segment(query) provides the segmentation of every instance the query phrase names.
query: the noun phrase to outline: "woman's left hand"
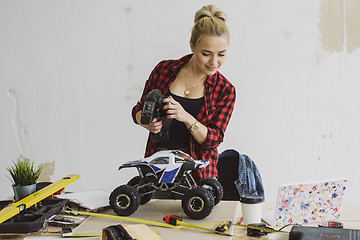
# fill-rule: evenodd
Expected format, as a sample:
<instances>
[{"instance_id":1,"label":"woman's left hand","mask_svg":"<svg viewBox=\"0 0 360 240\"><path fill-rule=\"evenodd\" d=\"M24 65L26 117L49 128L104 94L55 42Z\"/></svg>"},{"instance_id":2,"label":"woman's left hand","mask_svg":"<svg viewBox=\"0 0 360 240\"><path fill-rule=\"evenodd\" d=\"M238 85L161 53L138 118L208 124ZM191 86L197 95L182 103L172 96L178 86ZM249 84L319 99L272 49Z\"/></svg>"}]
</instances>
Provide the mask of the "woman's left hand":
<instances>
[{"instance_id":1,"label":"woman's left hand","mask_svg":"<svg viewBox=\"0 0 360 240\"><path fill-rule=\"evenodd\" d=\"M178 120L179 122L183 122L188 129L190 129L191 125L195 123L196 119L189 113L184 110L180 103L175 100L170 96L171 97L165 98L164 97L163 102L169 104L165 104L163 108L166 112L167 113L167 117L170 118ZM204 143L206 139L208 130L205 126L198 122L199 128L196 132L191 133L197 142L200 144Z\"/></svg>"},{"instance_id":2,"label":"woman's left hand","mask_svg":"<svg viewBox=\"0 0 360 240\"><path fill-rule=\"evenodd\" d=\"M167 115L168 118L175 119L179 121L179 122L183 122L185 123L189 121L192 117L189 113L185 111L181 104L174 99L173 99L171 95L170 97L165 98L164 97L163 102L166 103L163 108L166 111Z\"/></svg>"}]
</instances>

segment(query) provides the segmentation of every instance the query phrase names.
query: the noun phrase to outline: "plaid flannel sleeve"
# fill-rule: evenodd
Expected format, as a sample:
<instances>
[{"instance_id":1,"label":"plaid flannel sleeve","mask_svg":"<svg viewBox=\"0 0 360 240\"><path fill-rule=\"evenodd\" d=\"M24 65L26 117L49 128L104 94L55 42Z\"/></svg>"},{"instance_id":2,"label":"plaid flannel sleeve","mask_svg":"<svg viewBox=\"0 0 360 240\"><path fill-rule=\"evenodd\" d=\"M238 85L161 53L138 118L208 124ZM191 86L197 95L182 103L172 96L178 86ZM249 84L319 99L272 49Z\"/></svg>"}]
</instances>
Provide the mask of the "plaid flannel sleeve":
<instances>
[{"instance_id":1,"label":"plaid flannel sleeve","mask_svg":"<svg viewBox=\"0 0 360 240\"><path fill-rule=\"evenodd\" d=\"M221 94L218 99L219 99L216 105L216 112L212 117L210 123L207 125L208 131L207 137L205 141L202 145L202 147L209 148L214 148L218 147L221 142L223 141L224 133L226 129L232 113L234 107L236 96L235 89L233 86L229 86L221 91L220 90L221 86L216 86L220 89L215 89L214 94Z\"/></svg>"}]
</instances>

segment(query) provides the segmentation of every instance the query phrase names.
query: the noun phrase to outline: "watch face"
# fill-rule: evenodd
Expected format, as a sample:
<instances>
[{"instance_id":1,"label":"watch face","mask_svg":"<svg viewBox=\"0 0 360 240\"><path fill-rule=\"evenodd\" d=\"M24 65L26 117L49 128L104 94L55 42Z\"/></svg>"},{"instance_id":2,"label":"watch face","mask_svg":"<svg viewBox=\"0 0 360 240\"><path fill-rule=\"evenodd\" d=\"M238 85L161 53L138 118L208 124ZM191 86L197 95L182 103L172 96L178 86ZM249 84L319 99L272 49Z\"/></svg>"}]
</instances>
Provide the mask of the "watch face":
<instances>
[{"instance_id":1,"label":"watch face","mask_svg":"<svg viewBox=\"0 0 360 240\"><path fill-rule=\"evenodd\" d=\"M199 127L197 126L199 125L195 124L192 126L192 131L197 131Z\"/></svg>"}]
</instances>

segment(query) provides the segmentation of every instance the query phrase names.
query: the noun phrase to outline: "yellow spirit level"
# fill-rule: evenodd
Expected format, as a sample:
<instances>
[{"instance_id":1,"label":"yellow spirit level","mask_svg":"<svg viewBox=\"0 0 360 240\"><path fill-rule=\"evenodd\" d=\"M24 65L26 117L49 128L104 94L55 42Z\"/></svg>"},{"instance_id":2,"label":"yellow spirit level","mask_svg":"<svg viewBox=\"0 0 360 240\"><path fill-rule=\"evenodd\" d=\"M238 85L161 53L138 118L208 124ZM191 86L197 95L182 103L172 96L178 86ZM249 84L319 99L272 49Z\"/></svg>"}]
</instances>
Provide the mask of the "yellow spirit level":
<instances>
[{"instance_id":1,"label":"yellow spirit level","mask_svg":"<svg viewBox=\"0 0 360 240\"><path fill-rule=\"evenodd\" d=\"M69 175L45 187L26 197L16 202L10 204L4 208L0 211L0 223L2 223L21 212L22 211L34 205L44 199L68 185L78 179L80 177L77 175Z\"/></svg>"}]
</instances>

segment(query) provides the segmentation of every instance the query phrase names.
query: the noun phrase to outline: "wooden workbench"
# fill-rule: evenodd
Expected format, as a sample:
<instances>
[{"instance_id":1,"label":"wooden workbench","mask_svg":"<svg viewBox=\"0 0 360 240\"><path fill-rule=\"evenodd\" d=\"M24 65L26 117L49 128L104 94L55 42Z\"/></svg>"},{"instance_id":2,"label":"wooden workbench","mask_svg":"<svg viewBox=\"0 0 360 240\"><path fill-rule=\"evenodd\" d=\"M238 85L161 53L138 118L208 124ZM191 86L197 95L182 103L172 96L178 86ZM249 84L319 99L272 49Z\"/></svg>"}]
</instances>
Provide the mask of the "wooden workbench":
<instances>
[{"instance_id":1,"label":"wooden workbench","mask_svg":"<svg viewBox=\"0 0 360 240\"><path fill-rule=\"evenodd\" d=\"M180 200L157 200L155 199L144 205L141 205L137 211L129 217L134 218L162 222L162 217L168 214L181 216L184 222L194 224L215 223L221 223L223 220L228 219L236 223L242 217L240 202L234 201L221 201L218 205L214 207L213 211L207 218L200 220L194 220L189 218L183 213ZM246 229L237 226L233 226L226 232L243 238L230 237L228 236L222 236L218 234L195 229L173 229L160 227L148 226L153 231L159 232L159 237L164 240L191 239L211 239L227 240L234 239L250 239L246 234ZM80 234L101 233L103 228L111 225L120 224L134 224L134 223L105 218L94 217L90 217L74 230L74 234ZM344 204L341 217L338 221L344 223L344 228L353 229L360 229L360 205L356 205ZM8 235L0 235L0 239L61 239L60 235L33 233L31 234L10 236ZM273 209L276 204L268 203L263 203L263 210ZM117 215L110 209L105 209L99 213ZM252 238L262 240L268 238L264 236L260 238ZM291 231L291 227L288 227L283 230ZM215 225L205 227L215 229ZM69 239L79 240L79 238L66 238ZM80 238L83 239L93 239L95 238ZM316 224L310 224L310 226L316 226ZM99 237L95 239L101 239Z\"/></svg>"}]
</instances>

